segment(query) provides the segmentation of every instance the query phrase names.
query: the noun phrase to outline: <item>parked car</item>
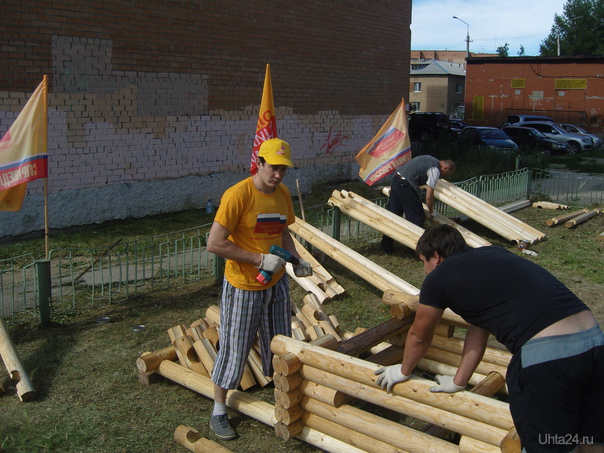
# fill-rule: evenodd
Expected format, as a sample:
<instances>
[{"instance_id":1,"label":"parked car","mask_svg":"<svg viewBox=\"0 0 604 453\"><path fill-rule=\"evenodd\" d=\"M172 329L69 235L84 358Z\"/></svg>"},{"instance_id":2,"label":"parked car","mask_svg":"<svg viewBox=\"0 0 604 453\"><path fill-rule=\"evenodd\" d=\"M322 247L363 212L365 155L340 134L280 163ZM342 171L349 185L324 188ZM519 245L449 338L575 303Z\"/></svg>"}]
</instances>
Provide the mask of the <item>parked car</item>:
<instances>
[{"instance_id":1,"label":"parked car","mask_svg":"<svg viewBox=\"0 0 604 453\"><path fill-rule=\"evenodd\" d=\"M568 132L583 134L588 136L592 138L594 149L599 149L602 145L602 141L597 135L588 133L585 129L575 125L566 123L558 123L562 128Z\"/></svg>"},{"instance_id":2,"label":"parked car","mask_svg":"<svg viewBox=\"0 0 604 453\"><path fill-rule=\"evenodd\" d=\"M468 147L475 146L479 146L508 151L513 151L518 150L518 145L505 134L501 129L493 127L475 126L467 126L461 132L459 138L458 145Z\"/></svg>"},{"instance_id":3,"label":"parked car","mask_svg":"<svg viewBox=\"0 0 604 453\"><path fill-rule=\"evenodd\" d=\"M506 120L500 125L500 128L517 125L521 123L537 121L538 122L550 122L555 123L554 119L546 116L529 114L512 114L507 116Z\"/></svg>"},{"instance_id":4,"label":"parked car","mask_svg":"<svg viewBox=\"0 0 604 453\"><path fill-rule=\"evenodd\" d=\"M462 120L456 119L450 119L449 122L449 128L451 132L452 132L454 136L456 135L458 136L465 127L469 126L469 124L468 124Z\"/></svg>"},{"instance_id":5,"label":"parked car","mask_svg":"<svg viewBox=\"0 0 604 453\"><path fill-rule=\"evenodd\" d=\"M448 131L449 123L448 117L445 113L439 112L417 112L409 114L409 136L411 141L417 141L426 142L437 139L442 133Z\"/></svg>"},{"instance_id":6,"label":"parked car","mask_svg":"<svg viewBox=\"0 0 604 453\"><path fill-rule=\"evenodd\" d=\"M553 123L545 122L529 122L520 124L517 126L533 128L541 132L547 137L562 143L566 143L568 147L568 152L572 154L593 149L593 144L591 138L584 135L567 132L561 127Z\"/></svg>"},{"instance_id":7,"label":"parked car","mask_svg":"<svg viewBox=\"0 0 604 453\"><path fill-rule=\"evenodd\" d=\"M561 143L552 139L548 138L536 129L516 126L509 126L502 128L502 131L514 141L518 145L520 149L532 149L548 153L550 155L563 153L567 152L568 147L566 143Z\"/></svg>"}]
</instances>

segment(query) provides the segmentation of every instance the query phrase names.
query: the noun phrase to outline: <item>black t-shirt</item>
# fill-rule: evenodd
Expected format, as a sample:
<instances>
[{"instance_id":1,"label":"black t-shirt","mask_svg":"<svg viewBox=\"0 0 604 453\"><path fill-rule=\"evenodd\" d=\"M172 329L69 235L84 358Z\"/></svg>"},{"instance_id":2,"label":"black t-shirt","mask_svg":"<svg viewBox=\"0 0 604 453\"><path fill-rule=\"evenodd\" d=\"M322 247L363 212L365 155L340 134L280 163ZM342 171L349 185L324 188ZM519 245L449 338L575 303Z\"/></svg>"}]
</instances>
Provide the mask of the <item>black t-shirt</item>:
<instances>
[{"instance_id":1,"label":"black t-shirt","mask_svg":"<svg viewBox=\"0 0 604 453\"><path fill-rule=\"evenodd\" d=\"M420 303L442 309L449 308L461 316L469 323L488 330L513 353L517 352L524 343L546 327L571 315L588 309L586 305L561 282L546 270L525 258L499 247L490 246L477 248L466 247L452 254L437 266L424 280L420 294Z\"/></svg>"}]
</instances>

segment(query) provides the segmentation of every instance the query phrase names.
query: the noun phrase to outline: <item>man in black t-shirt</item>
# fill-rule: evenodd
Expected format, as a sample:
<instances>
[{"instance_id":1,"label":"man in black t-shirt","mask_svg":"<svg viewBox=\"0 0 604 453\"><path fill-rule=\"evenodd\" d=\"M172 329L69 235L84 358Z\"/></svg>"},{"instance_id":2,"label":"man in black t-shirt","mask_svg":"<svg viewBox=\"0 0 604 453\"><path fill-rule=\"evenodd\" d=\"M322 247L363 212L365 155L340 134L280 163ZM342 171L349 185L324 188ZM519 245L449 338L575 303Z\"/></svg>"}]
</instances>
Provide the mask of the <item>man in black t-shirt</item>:
<instances>
[{"instance_id":1,"label":"man in black t-shirt","mask_svg":"<svg viewBox=\"0 0 604 453\"><path fill-rule=\"evenodd\" d=\"M528 453L549 452L568 452L582 443L583 451L604 451L604 336L592 313L584 303L548 271L525 258L499 247L470 248L457 230L447 224L427 228L415 247L427 275L423 283L414 323L408 332L402 364L378 369L377 384L390 391L396 383L404 382L429 348L436 328L446 308L450 308L472 325L467 330L461 362L455 376L438 376L439 385L432 387L431 391L452 393L464 389L481 360L491 333L513 353L506 376L511 413L524 448Z\"/></svg>"}]
</instances>

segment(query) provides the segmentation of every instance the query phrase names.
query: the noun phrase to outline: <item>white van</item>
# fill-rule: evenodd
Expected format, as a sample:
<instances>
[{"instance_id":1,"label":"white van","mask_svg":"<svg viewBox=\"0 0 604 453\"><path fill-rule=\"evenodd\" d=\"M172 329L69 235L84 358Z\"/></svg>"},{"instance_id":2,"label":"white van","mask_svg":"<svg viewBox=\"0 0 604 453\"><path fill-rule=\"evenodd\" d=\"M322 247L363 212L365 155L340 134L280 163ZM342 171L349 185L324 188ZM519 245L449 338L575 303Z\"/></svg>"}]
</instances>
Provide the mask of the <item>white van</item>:
<instances>
[{"instance_id":1,"label":"white van","mask_svg":"<svg viewBox=\"0 0 604 453\"><path fill-rule=\"evenodd\" d=\"M512 114L507 116L506 120L500 127L510 126L514 126L523 123L535 121L542 122L548 122L555 123L554 119L549 117L540 115L518 114Z\"/></svg>"}]
</instances>

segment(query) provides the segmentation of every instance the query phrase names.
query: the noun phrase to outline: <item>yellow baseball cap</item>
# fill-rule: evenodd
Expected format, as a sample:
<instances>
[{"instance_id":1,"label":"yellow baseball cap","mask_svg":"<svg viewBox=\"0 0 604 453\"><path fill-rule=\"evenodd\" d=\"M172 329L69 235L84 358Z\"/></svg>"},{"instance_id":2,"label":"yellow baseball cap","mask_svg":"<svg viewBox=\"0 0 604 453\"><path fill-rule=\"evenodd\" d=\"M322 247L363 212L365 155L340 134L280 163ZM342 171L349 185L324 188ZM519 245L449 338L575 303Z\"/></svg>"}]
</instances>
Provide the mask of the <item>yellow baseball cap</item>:
<instances>
[{"instance_id":1,"label":"yellow baseball cap","mask_svg":"<svg viewBox=\"0 0 604 453\"><path fill-rule=\"evenodd\" d=\"M273 138L264 141L261 145L259 150L258 157L262 157L269 165L276 166L282 165L290 167L294 167L291 158L290 145L286 142L277 138Z\"/></svg>"}]
</instances>

